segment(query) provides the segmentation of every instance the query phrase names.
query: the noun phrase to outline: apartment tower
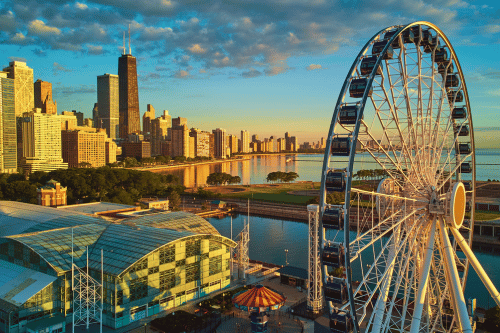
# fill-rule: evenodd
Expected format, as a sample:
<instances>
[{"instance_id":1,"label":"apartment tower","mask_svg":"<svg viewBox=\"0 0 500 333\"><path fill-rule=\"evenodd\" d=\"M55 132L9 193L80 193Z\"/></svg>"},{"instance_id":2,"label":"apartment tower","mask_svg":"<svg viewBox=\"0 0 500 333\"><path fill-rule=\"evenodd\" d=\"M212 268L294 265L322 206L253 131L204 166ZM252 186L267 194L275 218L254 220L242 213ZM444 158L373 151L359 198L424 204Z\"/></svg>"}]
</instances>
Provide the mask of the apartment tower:
<instances>
[{"instance_id":1,"label":"apartment tower","mask_svg":"<svg viewBox=\"0 0 500 333\"><path fill-rule=\"evenodd\" d=\"M33 69L27 66L25 62L17 61L9 62L9 67L2 69L9 74L6 76L14 80L14 89L15 113L16 117L20 117L23 113L32 111L34 107L34 94L33 73Z\"/></svg>"},{"instance_id":2,"label":"apartment tower","mask_svg":"<svg viewBox=\"0 0 500 333\"><path fill-rule=\"evenodd\" d=\"M16 124L15 107L14 94L15 96L14 80L7 78L7 73L3 72L0 72L0 173L17 173L17 139Z\"/></svg>"},{"instance_id":3,"label":"apartment tower","mask_svg":"<svg viewBox=\"0 0 500 333\"><path fill-rule=\"evenodd\" d=\"M228 144L227 145L226 136L226 130L224 129L218 128L212 131L214 135L214 156L215 158L224 159L226 158L226 148Z\"/></svg>"},{"instance_id":4,"label":"apartment tower","mask_svg":"<svg viewBox=\"0 0 500 333\"><path fill-rule=\"evenodd\" d=\"M39 78L34 84L34 107L42 109L42 113L57 114L57 102L52 100L52 84L49 82L43 81Z\"/></svg>"}]
</instances>

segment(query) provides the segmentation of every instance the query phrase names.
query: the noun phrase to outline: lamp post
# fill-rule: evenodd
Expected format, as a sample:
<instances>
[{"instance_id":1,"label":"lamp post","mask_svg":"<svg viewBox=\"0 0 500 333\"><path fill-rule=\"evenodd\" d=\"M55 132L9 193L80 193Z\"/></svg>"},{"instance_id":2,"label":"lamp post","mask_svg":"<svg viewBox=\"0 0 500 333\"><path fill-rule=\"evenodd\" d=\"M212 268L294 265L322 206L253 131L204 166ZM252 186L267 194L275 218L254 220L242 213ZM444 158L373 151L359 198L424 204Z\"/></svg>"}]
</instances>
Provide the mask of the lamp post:
<instances>
[{"instance_id":1,"label":"lamp post","mask_svg":"<svg viewBox=\"0 0 500 333\"><path fill-rule=\"evenodd\" d=\"M147 323L145 323L144 326L144 333L147 333Z\"/></svg>"},{"instance_id":2,"label":"lamp post","mask_svg":"<svg viewBox=\"0 0 500 333\"><path fill-rule=\"evenodd\" d=\"M287 257L288 253L288 249L283 250L285 251L286 258L285 263L286 267L288 264Z\"/></svg>"}]
</instances>

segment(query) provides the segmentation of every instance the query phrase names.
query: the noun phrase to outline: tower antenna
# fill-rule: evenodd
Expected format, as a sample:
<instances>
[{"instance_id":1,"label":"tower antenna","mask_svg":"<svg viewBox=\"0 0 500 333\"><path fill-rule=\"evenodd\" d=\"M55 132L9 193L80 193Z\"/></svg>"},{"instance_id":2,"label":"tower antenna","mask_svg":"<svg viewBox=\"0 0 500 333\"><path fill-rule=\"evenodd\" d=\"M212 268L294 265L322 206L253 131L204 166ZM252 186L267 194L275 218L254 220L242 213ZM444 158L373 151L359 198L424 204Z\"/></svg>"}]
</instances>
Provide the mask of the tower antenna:
<instances>
[{"instance_id":1,"label":"tower antenna","mask_svg":"<svg viewBox=\"0 0 500 333\"><path fill-rule=\"evenodd\" d=\"M126 51L125 46L125 30L123 33L123 55L125 55L125 49Z\"/></svg>"},{"instance_id":2,"label":"tower antenna","mask_svg":"<svg viewBox=\"0 0 500 333\"><path fill-rule=\"evenodd\" d=\"M129 42L129 53L131 56L131 47L130 32L130 23L128 27Z\"/></svg>"}]
</instances>

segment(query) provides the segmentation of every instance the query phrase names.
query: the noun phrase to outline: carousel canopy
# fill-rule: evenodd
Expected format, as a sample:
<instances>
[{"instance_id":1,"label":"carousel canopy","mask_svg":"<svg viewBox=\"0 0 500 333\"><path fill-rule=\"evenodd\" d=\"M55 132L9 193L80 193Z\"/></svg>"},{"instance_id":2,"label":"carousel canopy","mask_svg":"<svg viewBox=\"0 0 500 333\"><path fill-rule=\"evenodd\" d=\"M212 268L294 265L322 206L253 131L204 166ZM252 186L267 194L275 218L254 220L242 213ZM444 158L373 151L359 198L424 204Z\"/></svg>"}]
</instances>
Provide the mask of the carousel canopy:
<instances>
[{"instance_id":1,"label":"carousel canopy","mask_svg":"<svg viewBox=\"0 0 500 333\"><path fill-rule=\"evenodd\" d=\"M252 311L263 312L267 311L276 310L283 306L285 302L286 297L275 291L269 289L260 284L249 290L240 292L233 296L232 301L235 305L238 308L245 311Z\"/></svg>"}]
</instances>

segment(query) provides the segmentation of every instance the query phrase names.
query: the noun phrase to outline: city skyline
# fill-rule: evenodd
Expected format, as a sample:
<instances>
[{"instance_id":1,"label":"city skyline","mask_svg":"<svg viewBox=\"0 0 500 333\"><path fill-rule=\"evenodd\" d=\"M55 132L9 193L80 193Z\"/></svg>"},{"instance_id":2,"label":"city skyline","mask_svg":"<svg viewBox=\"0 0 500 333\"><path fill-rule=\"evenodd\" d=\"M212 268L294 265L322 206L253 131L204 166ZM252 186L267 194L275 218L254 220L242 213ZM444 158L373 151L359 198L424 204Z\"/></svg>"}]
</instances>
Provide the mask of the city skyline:
<instances>
[{"instance_id":1,"label":"city skyline","mask_svg":"<svg viewBox=\"0 0 500 333\"><path fill-rule=\"evenodd\" d=\"M96 77L105 73L118 74L117 61L123 50L122 35L131 24L131 51L137 58L141 118L149 103L159 110L168 109L172 115L188 118L192 127L208 130L220 127L235 135L244 130L266 137L289 130L299 138L299 142L318 140L327 133L334 105L350 65L366 40L385 26L426 19L441 27L452 43L462 64L470 97L478 147L498 147L500 134L500 122L496 116L500 109L496 102L499 94L497 88L500 65L493 57L498 52L500 27L496 14L500 6L492 1L468 3L464 1L414 2L380 2L377 6L363 1L330 4L319 1L311 4L270 2L250 4L235 3L222 5L218 2L198 6L169 2L145 4L84 1L50 5L34 2L30 8L6 0L1 6L0 15L3 23L0 27L4 54L4 67L12 60L26 60L29 67L34 68L34 80L39 78L53 84L53 99L57 101L60 110L77 110L90 117L97 98ZM362 22L363 26L353 26L351 22Z\"/></svg>"}]
</instances>

